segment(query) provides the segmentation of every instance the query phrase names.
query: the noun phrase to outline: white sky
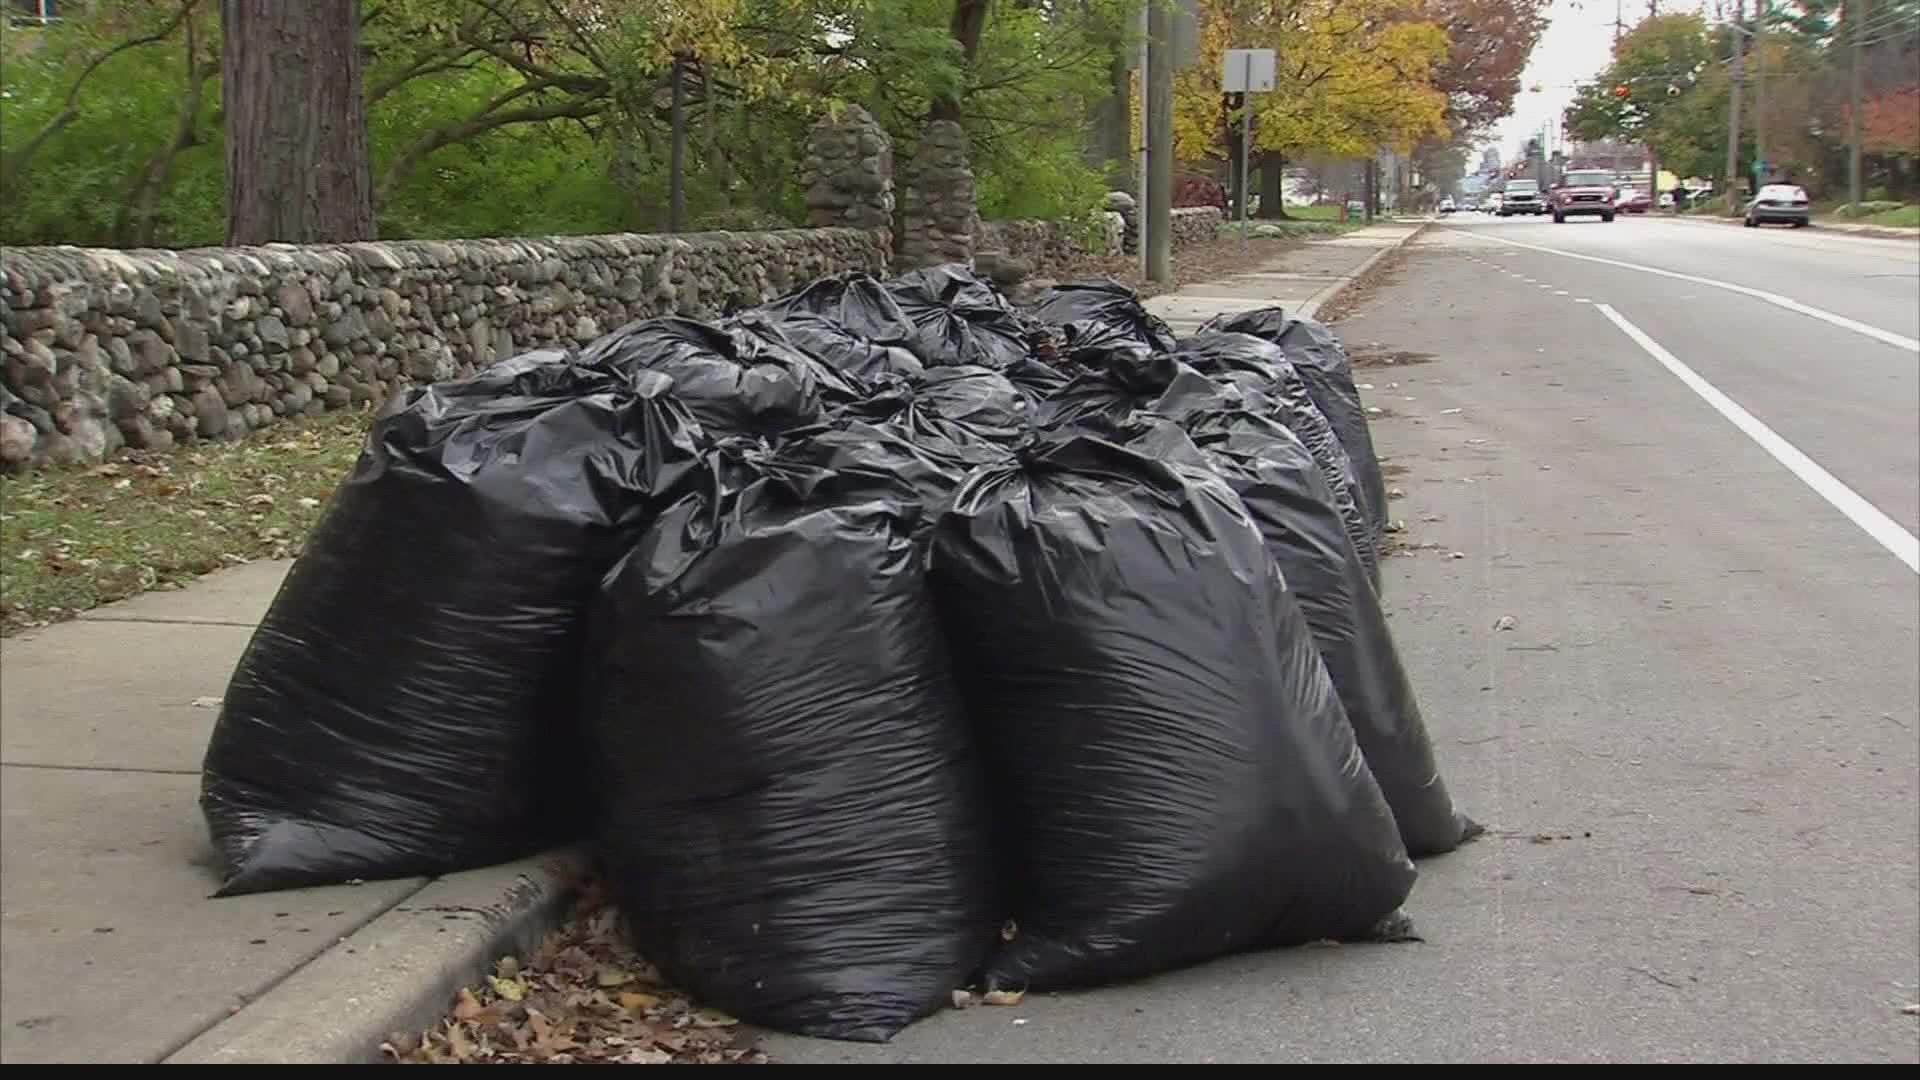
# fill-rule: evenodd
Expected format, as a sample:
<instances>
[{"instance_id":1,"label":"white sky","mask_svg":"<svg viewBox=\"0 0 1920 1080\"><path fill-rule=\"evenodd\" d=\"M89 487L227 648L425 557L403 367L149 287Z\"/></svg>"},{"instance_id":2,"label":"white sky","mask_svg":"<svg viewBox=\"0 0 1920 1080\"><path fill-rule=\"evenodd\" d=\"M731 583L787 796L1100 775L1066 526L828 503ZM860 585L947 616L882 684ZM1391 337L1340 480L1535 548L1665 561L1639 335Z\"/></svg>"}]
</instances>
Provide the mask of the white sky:
<instances>
[{"instance_id":1,"label":"white sky","mask_svg":"<svg viewBox=\"0 0 1920 1080\"><path fill-rule=\"evenodd\" d=\"M1648 0L1553 0L1549 10L1550 23L1531 53L1511 115L1494 125L1493 138L1505 163L1519 157L1528 138L1552 122L1557 137L1559 118L1574 96L1576 82L1592 78L1609 64L1616 11L1627 29L1648 14ZM1713 11L1715 0L1657 0L1659 12Z\"/></svg>"}]
</instances>

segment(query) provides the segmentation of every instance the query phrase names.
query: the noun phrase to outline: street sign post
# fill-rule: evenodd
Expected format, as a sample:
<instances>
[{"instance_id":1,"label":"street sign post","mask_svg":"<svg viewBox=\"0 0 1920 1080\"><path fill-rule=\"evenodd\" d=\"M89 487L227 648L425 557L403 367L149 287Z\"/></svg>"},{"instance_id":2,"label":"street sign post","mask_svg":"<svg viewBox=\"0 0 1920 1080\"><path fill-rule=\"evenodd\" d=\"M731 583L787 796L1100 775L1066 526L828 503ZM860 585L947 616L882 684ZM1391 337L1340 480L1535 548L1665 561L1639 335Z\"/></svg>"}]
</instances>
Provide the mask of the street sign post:
<instances>
[{"instance_id":1,"label":"street sign post","mask_svg":"<svg viewBox=\"0 0 1920 1080\"><path fill-rule=\"evenodd\" d=\"M1243 133L1241 151L1239 195L1239 216L1244 229L1248 216L1250 177L1251 120L1253 111L1252 93L1272 92L1275 84L1276 52L1272 49L1232 49L1225 52L1222 65L1222 88L1224 93L1238 93L1245 96L1243 104Z\"/></svg>"}]
</instances>

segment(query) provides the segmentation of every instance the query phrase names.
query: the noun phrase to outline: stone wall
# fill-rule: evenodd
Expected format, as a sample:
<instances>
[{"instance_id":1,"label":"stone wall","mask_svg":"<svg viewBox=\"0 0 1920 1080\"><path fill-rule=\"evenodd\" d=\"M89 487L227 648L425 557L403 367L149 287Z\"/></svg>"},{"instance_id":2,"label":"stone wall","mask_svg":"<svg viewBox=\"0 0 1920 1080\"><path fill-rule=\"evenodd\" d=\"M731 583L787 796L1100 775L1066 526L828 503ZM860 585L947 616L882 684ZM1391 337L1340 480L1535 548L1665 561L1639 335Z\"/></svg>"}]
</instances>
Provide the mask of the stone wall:
<instances>
[{"instance_id":1,"label":"stone wall","mask_svg":"<svg viewBox=\"0 0 1920 1080\"><path fill-rule=\"evenodd\" d=\"M866 109L849 104L839 117L822 117L809 132L801 179L805 189L809 224L818 227L847 227L863 229L891 229L895 203L894 163L891 138Z\"/></svg>"},{"instance_id":2,"label":"stone wall","mask_svg":"<svg viewBox=\"0 0 1920 1080\"><path fill-rule=\"evenodd\" d=\"M1127 213L1111 210L1103 211L1101 233L1091 241L1078 226L1046 221L980 221L975 225L974 247L977 261L991 254L996 262L1009 259L1023 265L1028 272L1044 277L1055 277L1088 256L1115 257L1136 252ZM1175 208L1172 223L1172 249L1177 251L1215 238L1223 217L1217 207Z\"/></svg>"},{"instance_id":3,"label":"stone wall","mask_svg":"<svg viewBox=\"0 0 1920 1080\"><path fill-rule=\"evenodd\" d=\"M890 259L886 229L820 228L769 232L401 242L170 251L24 247L0 251L0 465L99 460L125 445L160 450L187 441L238 437L289 415L383 400L411 382L453 378L520 351L548 345L580 345L633 319L672 312L705 317L763 301L820 276L854 268L884 275Z\"/></svg>"},{"instance_id":4,"label":"stone wall","mask_svg":"<svg viewBox=\"0 0 1920 1080\"><path fill-rule=\"evenodd\" d=\"M969 162L970 144L962 127L953 121L937 120L928 123L910 167L903 207L903 231L896 258L896 267L905 271L940 263L969 261L977 246L972 243L972 231L977 220L974 178Z\"/></svg>"},{"instance_id":5,"label":"stone wall","mask_svg":"<svg viewBox=\"0 0 1920 1080\"><path fill-rule=\"evenodd\" d=\"M1173 209L1171 247L1175 250L1215 239L1225 219L1222 211L1215 207L1188 207Z\"/></svg>"}]
</instances>

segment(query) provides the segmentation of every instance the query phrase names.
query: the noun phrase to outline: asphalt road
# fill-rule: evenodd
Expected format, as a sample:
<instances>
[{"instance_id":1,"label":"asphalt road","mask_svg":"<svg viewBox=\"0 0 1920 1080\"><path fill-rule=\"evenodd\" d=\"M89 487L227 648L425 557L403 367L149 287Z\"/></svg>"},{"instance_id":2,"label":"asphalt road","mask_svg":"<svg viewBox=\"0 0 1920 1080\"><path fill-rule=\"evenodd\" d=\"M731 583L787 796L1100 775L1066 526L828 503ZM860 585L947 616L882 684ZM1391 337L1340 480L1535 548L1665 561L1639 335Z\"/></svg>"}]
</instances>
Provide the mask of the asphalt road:
<instances>
[{"instance_id":1,"label":"asphalt road","mask_svg":"<svg viewBox=\"0 0 1920 1080\"><path fill-rule=\"evenodd\" d=\"M1409 907L1424 942L1297 949L1236 957L1128 985L938 1014L879 1047L777 1037L768 1048L780 1062L1914 1062L1920 1051L1920 941L1920 579L1901 556L1920 515L1920 354L1866 332L1741 292L1519 246L1529 244L1671 270L1766 292L1897 337L1914 337L1920 290L1914 245L1633 219L1568 225L1471 219L1429 230L1338 329L1356 354L1408 354L1360 371L1398 497L1391 504L1411 550L1386 561L1386 600L1451 788L1493 832L1456 853L1425 861Z\"/></svg>"}]
</instances>

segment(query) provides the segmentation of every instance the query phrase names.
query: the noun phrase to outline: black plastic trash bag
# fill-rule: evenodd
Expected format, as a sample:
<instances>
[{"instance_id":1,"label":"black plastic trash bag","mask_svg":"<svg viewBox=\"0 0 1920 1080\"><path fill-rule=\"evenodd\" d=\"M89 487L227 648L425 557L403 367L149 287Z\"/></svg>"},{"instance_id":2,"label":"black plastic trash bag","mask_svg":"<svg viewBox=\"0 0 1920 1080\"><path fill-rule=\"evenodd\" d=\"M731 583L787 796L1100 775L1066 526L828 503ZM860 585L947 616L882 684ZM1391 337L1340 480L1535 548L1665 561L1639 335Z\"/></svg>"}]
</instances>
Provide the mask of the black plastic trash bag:
<instances>
[{"instance_id":1,"label":"black plastic trash bag","mask_svg":"<svg viewBox=\"0 0 1920 1080\"><path fill-rule=\"evenodd\" d=\"M1353 474L1351 459L1325 415L1315 405L1305 380L1277 347L1256 336L1232 331L1204 331L1182 341L1174 356L1211 375L1236 381L1267 396L1276 405L1272 415L1302 439L1313 455L1332 489L1339 510L1377 591L1379 584L1379 539L1382 534L1370 520Z\"/></svg>"},{"instance_id":2,"label":"black plastic trash bag","mask_svg":"<svg viewBox=\"0 0 1920 1080\"><path fill-rule=\"evenodd\" d=\"M798 351L788 342L733 326L721 326L675 316L638 320L590 343L580 354L581 365L622 375L651 370L672 378L674 395L685 404L711 440L740 435L769 435L819 422L825 408L862 399L866 390L846 375Z\"/></svg>"},{"instance_id":3,"label":"black plastic trash bag","mask_svg":"<svg viewBox=\"0 0 1920 1080\"><path fill-rule=\"evenodd\" d=\"M866 400L841 409L841 415L898 425L917 440L930 440L939 445L983 442L1010 446L1030 430L1035 409L1028 399L1008 378L993 370L975 366L933 367L914 377L884 380Z\"/></svg>"},{"instance_id":4,"label":"black plastic trash bag","mask_svg":"<svg viewBox=\"0 0 1920 1080\"><path fill-rule=\"evenodd\" d=\"M913 350L927 366L972 365L1001 370L1030 355L1031 324L1018 316L999 293L962 263L929 266L887 281L885 287L915 327Z\"/></svg>"},{"instance_id":5,"label":"black plastic trash bag","mask_svg":"<svg viewBox=\"0 0 1920 1080\"><path fill-rule=\"evenodd\" d=\"M888 376L911 376L924 370L924 365L910 349L900 344L885 344L836 325L821 317L808 314L793 314L776 321L761 313L747 311L728 322L757 335L783 340L796 349L867 386Z\"/></svg>"},{"instance_id":6,"label":"black plastic trash bag","mask_svg":"<svg viewBox=\"0 0 1920 1080\"><path fill-rule=\"evenodd\" d=\"M1084 433L1037 438L1006 463L970 473L934 530L930 572L969 708L987 746L1013 899L1013 934L986 967L988 987L1060 989L1143 976L1245 949L1369 935L1404 902L1416 877L1389 811L1358 747L1302 615L1239 498L1204 467L1181 468Z\"/></svg>"},{"instance_id":7,"label":"black plastic trash bag","mask_svg":"<svg viewBox=\"0 0 1920 1080\"><path fill-rule=\"evenodd\" d=\"M605 585L595 618L588 730L604 774L596 844L611 892L626 915L637 951L701 1003L774 1031L877 1042L948 1003L989 951L1005 914L995 879L983 769L958 698L914 532L919 509L862 478L749 456L714 466L708 489L665 510Z\"/></svg>"},{"instance_id":8,"label":"black plastic trash bag","mask_svg":"<svg viewBox=\"0 0 1920 1080\"><path fill-rule=\"evenodd\" d=\"M220 895L458 871L524 857L584 833L585 819L571 797L579 765L574 717L581 636L599 578L630 546L650 510L666 500L697 461L693 423L657 372L627 381L583 370L554 353L509 360L469 381L411 389L376 419L354 471L343 482L236 666L205 756L201 804L222 864Z\"/></svg>"},{"instance_id":9,"label":"black plastic trash bag","mask_svg":"<svg viewBox=\"0 0 1920 1080\"><path fill-rule=\"evenodd\" d=\"M905 345L916 337L916 328L885 285L866 272L851 271L820 278L799 289L748 311L765 314L779 322L811 317L870 341L888 345Z\"/></svg>"},{"instance_id":10,"label":"black plastic trash bag","mask_svg":"<svg viewBox=\"0 0 1920 1080\"><path fill-rule=\"evenodd\" d=\"M764 334L768 325L776 326L787 340L807 354L866 383L885 374L914 374L924 366L911 348L918 331L883 285L866 272L853 271L819 279L785 296L739 313L731 320Z\"/></svg>"},{"instance_id":11,"label":"black plastic trash bag","mask_svg":"<svg viewBox=\"0 0 1920 1080\"><path fill-rule=\"evenodd\" d=\"M916 434L896 422L873 423L844 416L831 425L792 433L781 442L776 455L781 462L813 466L836 474L837 482L905 503L915 503L923 510L916 535L922 535L949 501L966 475L979 464L1006 459L1012 451L1000 444L964 437L957 440Z\"/></svg>"},{"instance_id":12,"label":"black plastic trash bag","mask_svg":"<svg viewBox=\"0 0 1920 1080\"><path fill-rule=\"evenodd\" d=\"M1124 342L1133 342L1152 351L1172 351L1177 343L1175 334L1165 322L1147 311L1134 291L1113 280L1087 280L1056 285L1023 308L1026 314L1063 332L1062 351L1071 356L1083 350L1108 350Z\"/></svg>"},{"instance_id":13,"label":"black plastic trash bag","mask_svg":"<svg viewBox=\"0 0 1920 1080\"><path fill-rule=\"evenodd\" d=\"M1413 687L1402 665L1386 619L1318 466L1300 439L1278 423L1240 409L1210 409L1204 401L1180 411L1184 436L1161 425L1143 426L1127 446L1150 456L1165 458L1180 454L1188 437L1205 455L1208 463L1242 499L1302 611L1367 762L1394 816L1409 855L1418 857L1451 851L1483 829L1458 811L1443 780Z\"/></svg>"},{"instance_id":14,"label":"black plastic trash bag","mask_svg":"<svg viewBox=\"0 0 1920 1080\"><path fill-rule=\"evenodd\" d=\"M1388 521L1386 486L1371 435L1370 425L1353 376L1350 359L1335 333L1324 324L1308 318L1287 317L1277 306L1216 317L1201 327L1202 334L1213 330L1251 334L1279 347L1305 383L1315 405L1325 417L1350 458L1357 499L1378 541Z\"/></svg>"}]
</instances>

